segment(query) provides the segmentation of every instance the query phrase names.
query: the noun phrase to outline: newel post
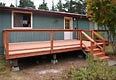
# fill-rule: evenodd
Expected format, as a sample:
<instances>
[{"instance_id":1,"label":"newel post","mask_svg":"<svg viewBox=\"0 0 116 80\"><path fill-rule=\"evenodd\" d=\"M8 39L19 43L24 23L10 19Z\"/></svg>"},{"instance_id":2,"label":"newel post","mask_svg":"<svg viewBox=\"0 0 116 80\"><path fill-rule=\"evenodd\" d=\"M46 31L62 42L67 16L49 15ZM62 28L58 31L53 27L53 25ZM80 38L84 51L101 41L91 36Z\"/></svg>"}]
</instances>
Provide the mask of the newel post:
<instances>
[{"instance_id":1,"label":"newel post","mask_svg":"<svg viewBox=\"0 0 116 80\"><path fill-rule=\"evenodd\" d=\"M80 46L82 50L82 31L80 31Z\"/></svg>"},{"instance_id":2,"label":"newel post","mask_svg":"<svg viewBox=\"0 0 116 80\"><path fill-rule=\"evenodd\" d=\"M50 41L51 49L51 53L53 53L53 44L54 32L52 30L50 33Z\"/></svg>"},{"instance_id":3,"label":"newel post","mask_svg":"<svg viewBox=\"0 0 116 80\"><path fill-rule=\"evenodd\" d=\"M3 34L4 38L3 37L4 41L4 47L6 59L8 59L9 55L9 45L8 44L9 40L8 35L8 31L5 30Z\"/></svg>"}]
</instances>

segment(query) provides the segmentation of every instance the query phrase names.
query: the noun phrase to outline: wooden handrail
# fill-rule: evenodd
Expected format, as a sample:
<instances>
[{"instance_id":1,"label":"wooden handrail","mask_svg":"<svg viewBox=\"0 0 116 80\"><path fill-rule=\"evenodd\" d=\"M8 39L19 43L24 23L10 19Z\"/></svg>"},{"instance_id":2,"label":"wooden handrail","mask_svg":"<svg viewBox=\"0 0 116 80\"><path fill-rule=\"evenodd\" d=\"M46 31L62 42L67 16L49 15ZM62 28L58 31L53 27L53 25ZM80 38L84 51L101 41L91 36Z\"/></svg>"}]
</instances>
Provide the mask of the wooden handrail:
<instances>
[{"instance_id":1,"label":"wooden handrail","mask_svg":"<svg viewBox=\"0 0 116 80\"><path fill-rule=\"evenodd\" d=\"M105 51L106 41L108 40L105 39L100 35L94 31L93 30L93 34L97 36L97 37L103 41L103 46L102 50ZM100 45L99 46L100 48Z\"/></svg>"},{"instance_id":2,"label":"wooden handrail","mask_svg":"<svg viewBox=\"0 0 116 80\"><path fill-rule=\"evenodd\" d=\"M93 53L93 46L95 43L95 41L83 31L80 32L91 42L91 49L90 53Z\"/></svg>"},{"instance_id":3,"label":"wooden handrail","mask_svg":"<svg viewBox=\"0 0 116 80\"><path fill-rule=\"evenodd\" d=\"M105 39L100 35L94 31L93 30L94 35L95 35L100 39L103 41L108 41Z\"/></svg>"},{"instance_id":4,"label":"wooden handrail","mask_svg":"<svg viewBox=\"0 0 116 80\"><path fill-rule=\"evenodd\" d=\"M107 30L93 30L96 32L104 32L108 35L107 36L106 40L109 42L109 36L110 38L109 31Z\"/></svg>"},{"instance_id":5,"label":"wooden handrail","mask_svg":"<svg viewBox=\"0 0 116 80\"><path fill-rule=\"evenodd\" d=\"M13 32L51 32L49 31L58 32L78 32L83 30L77 30L67 29L63 30L65 29L4 29L4 31Z\"/></svg>"},{"instance_id":6,"label":"wooden handrail","mask_svg":"<svg viewBox=\"0 0 116 80\"><path fill-rule=\"evenodd\" d=\"M86 38L92 42L96 42L94 40L83 31L82 32L82 33Z\"/></svg>"}]
</instances>

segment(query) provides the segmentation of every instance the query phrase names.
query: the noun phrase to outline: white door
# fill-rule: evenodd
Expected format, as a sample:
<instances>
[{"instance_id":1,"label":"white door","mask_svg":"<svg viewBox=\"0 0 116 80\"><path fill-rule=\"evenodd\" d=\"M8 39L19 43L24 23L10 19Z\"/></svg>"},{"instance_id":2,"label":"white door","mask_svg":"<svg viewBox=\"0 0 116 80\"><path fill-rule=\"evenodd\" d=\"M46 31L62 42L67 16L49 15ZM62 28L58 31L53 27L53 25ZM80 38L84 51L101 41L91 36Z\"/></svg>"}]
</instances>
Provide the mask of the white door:
<instances>
[{"instance_id":1,"label":"white door","mask_svg":"<svg viewBox=\"0 0 116 80\"><path fill-rule=\"evenodd\" d=\"M64 20L64 29L73 29L72 20L73 19L69 17L65 17ZM73 39L73 33L71 32L64 32L64 40L69 40Z\"/></svg>"}]
</instances>

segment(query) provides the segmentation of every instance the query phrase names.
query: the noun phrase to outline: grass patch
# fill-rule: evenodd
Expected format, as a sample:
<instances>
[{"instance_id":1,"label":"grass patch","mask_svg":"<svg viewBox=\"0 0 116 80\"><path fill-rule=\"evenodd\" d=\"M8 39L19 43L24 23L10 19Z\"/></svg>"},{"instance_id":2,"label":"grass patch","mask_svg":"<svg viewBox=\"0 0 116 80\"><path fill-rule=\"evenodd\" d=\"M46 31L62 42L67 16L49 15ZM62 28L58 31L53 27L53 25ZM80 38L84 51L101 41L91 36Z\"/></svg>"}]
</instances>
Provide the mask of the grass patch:
<instances>
[{"instance_id":1,"label":"grass patch","mask_svg":"<svg viewBox=\"0 0 116 80\"><path fill-rule=\"evenodd\" d=\"M0 75L3 75L9 73L10 69L7 67L6 66L5 61L5 57L4 56L0 56Z\"/></svg>"},{"instance_id":2,"label":"grass patch","mask_svg":"<svg viewBox=\"0 0 116 80\"><path fill-rule=\"evenodd\" d=\"M109 43L108 47L107 45L105 51L107 52L111 52L112 54L113 50L112 47Z\"/></svg>"}]
</instances>

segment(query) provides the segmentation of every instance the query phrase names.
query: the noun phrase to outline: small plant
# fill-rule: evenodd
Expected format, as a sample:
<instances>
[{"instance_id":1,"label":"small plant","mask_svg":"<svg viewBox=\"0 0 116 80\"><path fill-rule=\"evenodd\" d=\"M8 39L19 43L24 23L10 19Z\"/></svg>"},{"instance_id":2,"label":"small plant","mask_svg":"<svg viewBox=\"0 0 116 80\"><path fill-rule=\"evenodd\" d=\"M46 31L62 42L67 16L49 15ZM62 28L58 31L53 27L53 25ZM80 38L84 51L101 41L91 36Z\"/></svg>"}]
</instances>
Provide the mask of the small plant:
<instances>
[{"instance_id":1,"label":"small plant","mask_svg":"<svg viewBox=\"0 0 116 80\"><path fill-rule=\"evenodd\" d=\"M78 70L74 69L76 70L72 70L68 76L70 75L71 79L69 80L116 80L116 67L114 66L108 66L107 61L103 62L102 62L97 59L94 61L93 60L91 56L89 56L88 59L88 66L83 68L81 68Z\"/></svg>"}]
</instances>

